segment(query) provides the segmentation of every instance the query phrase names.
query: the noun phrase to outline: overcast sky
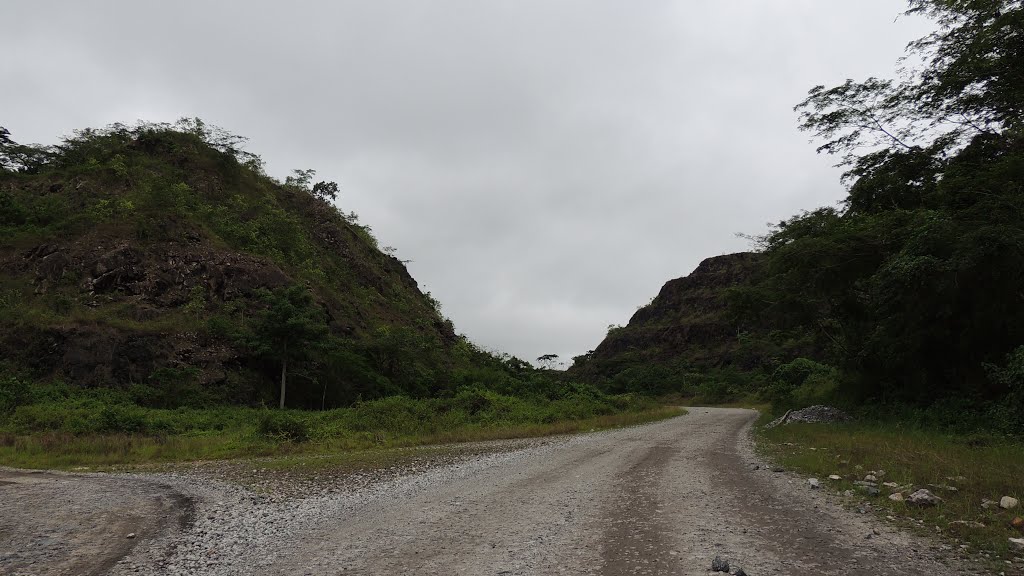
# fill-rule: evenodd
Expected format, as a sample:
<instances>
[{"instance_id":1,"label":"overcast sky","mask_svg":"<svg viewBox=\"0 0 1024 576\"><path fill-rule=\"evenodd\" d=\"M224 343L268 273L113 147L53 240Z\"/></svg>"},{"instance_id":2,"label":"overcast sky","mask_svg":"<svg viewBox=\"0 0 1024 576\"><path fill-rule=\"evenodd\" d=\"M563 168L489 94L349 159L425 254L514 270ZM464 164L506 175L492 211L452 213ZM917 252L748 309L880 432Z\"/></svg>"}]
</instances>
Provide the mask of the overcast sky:
<instances>
[{"instance_id":1,"label":"overcast sky","mask_svg":"<svg viewBox=\"0 0 1024 576\"><path fill-rule=\"evenodd\" d=\"M382 246L394 246L424 290L430 291L459 330L484 347L531 359L548 352L567 358L597 346L610 324L623 324L670 279L687 274L705 257L748 249L736 232L762 233L767 223L838 200L844 194L831 158L817 156L791 109L813 85L892 74L905 44L930 30L930 22L899 16L905 3L895 0L789 0L678 1L656 0L450 0L105 2L6 0L0 4L0 121L19 142L49 143L76 128L194 116L250 138L248 149L263 156L271 174L283 178L292 168L310 168L341 186L340 207L371 225Z\"/></svg>"}]
</instances>

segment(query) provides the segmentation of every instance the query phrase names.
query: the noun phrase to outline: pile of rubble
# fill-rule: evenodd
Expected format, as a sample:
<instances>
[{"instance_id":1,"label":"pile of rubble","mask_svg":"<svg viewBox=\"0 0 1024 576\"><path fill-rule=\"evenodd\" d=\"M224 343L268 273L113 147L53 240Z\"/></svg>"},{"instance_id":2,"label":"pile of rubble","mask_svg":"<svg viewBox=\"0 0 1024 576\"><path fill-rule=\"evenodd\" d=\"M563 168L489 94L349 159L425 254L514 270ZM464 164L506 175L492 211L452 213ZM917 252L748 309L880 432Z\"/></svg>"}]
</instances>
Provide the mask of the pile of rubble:
<instances>
[{"instance_id":1,"label":"pile of rubble","mask_svg":"<svg viewBox=\"0 0 1024 576\"><path fill-rule=\"evenodd\" d=\"M764 427L769 428L773 428L780 425L797 422L806 423L837 422L841 422L850 420L850 416L844 412L836 408L823 405L817 405L797 410L792 410L788 411L781 417L771 422Z\"/></svg>"}]
</instances>

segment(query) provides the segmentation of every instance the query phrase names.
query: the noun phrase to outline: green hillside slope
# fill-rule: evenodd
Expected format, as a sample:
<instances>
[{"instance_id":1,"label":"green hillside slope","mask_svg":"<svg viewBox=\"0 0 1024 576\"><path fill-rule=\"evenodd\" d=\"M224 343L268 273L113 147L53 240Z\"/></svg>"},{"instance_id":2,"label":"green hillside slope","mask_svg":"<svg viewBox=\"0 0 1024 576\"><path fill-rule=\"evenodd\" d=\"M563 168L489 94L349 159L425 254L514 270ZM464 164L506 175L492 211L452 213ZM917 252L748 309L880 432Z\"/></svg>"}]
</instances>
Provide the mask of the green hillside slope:
<instances>
[{"instance_id":1,"label":"green hillside slope","mask_svg":"<svg viewBox=\"0 0 1024 576\"><path fill-rule=\"evenodd\" d=\"M470 366L472 347L456 336L451 323L439 315L437 302L424 294L399 260L380 251L368 228L334 207L329 197L338 189L331 183L313 184L305 171L283 184L263 174L260 159L239 149L240 139L194 119L176 126L146 125L82 131L54 147L17 145L4 130L0 179L0 350L6 369L32 379L58 379L74 386L132 388L139 397L156 404L219 402L250 403L275 401L283 362L290 362L289 405L333 405L396 393L430 395L452 386L453 370ZM305 315L313 326L274 326ZM288 312L275 321L274 310Z\"/></svg>"}]
</instances>

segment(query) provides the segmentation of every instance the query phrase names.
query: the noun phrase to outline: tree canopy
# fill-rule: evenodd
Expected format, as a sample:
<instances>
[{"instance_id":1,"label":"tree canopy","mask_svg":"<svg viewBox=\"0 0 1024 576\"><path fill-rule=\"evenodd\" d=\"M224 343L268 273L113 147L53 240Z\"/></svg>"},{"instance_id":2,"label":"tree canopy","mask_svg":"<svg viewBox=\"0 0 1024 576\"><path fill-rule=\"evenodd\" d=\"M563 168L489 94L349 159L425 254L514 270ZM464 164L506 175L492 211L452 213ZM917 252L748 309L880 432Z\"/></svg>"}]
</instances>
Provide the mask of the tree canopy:
<instances>
[{"instance_id":1,"label":"tree canopy","mask_svg":"<svg viewBox=\"0 0 1024 576\"><path fill-rule=\"evenodd\" d=\"M1024 14L1020 1L975 0L910 0L908 14L921 14L935 19L939 30L909 45L903 71L898 79L849 80L835 87L815 86L798 106L802 127L820 141L819 151L838 156L849 191L841 205L806 212L779 223L759 241L767 256L765 278L738 300L758 303L756 313L785 328L800 327L814 332L831 360L844 368L851 391L861 398L923 402L946 396L996 398L1007 393L1005 382L987 377L985 363L998 363L1024 342Z\"/></svg>"}]
</instances>

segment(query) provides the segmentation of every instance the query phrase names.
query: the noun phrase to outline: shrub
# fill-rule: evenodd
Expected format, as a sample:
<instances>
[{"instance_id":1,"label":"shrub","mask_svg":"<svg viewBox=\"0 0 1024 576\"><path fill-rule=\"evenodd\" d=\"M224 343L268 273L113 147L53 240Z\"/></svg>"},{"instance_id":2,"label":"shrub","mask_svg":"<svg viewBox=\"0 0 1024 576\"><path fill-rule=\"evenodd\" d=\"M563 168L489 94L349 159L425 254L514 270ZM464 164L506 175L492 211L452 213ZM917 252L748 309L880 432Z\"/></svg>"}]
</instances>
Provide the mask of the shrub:
<instances>
[{"instance_id":1,"label":"shrub","mask_svg":"<svg viewBox=\"0 0 1024 576\"><path fill-rule=\"evenodd\" d=\"M99 412L95 432L112 432L135 433L147 431L145 415L142 409L134 406L117 405L103 407Z\"/></svg>"},{"instance_id":2,"label":"shrub","mask_svg":"<svg viewBox=\"0 0 1024 576\"><path fill-rule=\"evenodd\" d=\"M1002 399L993 403L988 411L989 420L995 427L1009 434L1024 435L1024 346L1020 346L1007 355L1005 365L1001 367L988 364L984 365L990 381L1001 389L1003 395Z\"/></svg>"},{"instance_id":3,"label":"shrub","mask_svg":"<svg viewBox=\"0 0 1024 576\"><path fill-rule=\"evenodd\" d=\"M0 377L0 414L4 414L12 412L18 406L25 403L28 399L30 390L28 383L14 376L8 375L4 375Z\"/></svg>"},{"instance_id":4,"label":"shrub","mask_svg":"<svg viewBox=\"0 0 1024 576\"><path fill-rule=\"evenodd\" d=\"M826 401L837 389L838 373L833 367L805 358L799 358L781 365L771 374L768 386L762 391L762 396L772 403L773 412L780 412L790 408L801 407Z\"/></svg>"},{"instance_id":5,"label":"shrub","mask_svg":"<svg viewBox=\"0 0 1024 576\"><path fill-rule=\"evenodd\" d=\"M260 435L273 440L296 442L306 442L310 437L308 426L304 421L293 415L286 412L274 411L267 411L260 416L257 429Z\"/></svg>"}]
</instances>

